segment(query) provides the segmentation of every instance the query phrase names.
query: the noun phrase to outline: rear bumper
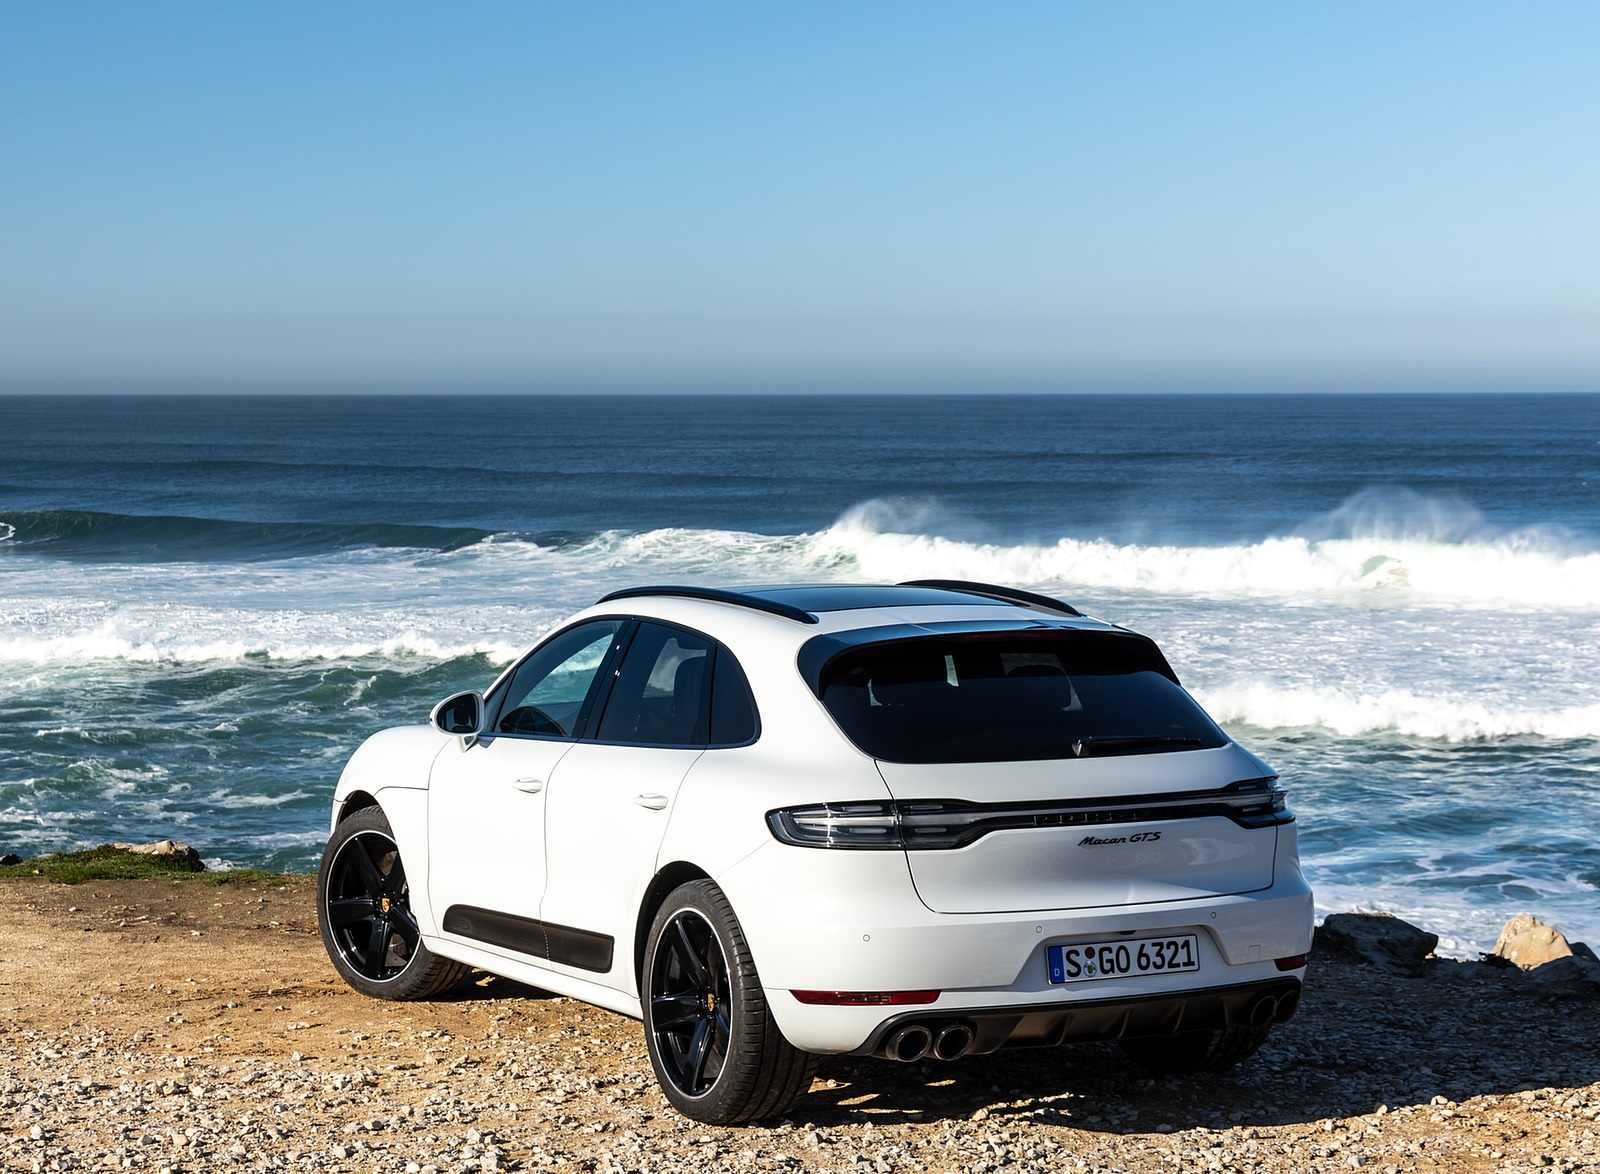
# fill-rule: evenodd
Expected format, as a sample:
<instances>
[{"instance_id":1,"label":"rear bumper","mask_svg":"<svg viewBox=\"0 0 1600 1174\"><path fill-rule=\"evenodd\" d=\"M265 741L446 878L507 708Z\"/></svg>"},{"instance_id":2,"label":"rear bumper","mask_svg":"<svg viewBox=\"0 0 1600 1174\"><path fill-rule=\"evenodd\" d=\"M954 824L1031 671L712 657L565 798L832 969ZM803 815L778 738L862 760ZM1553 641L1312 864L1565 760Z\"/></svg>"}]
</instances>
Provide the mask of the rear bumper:
<instances>
[{"instance_id":1,"label":"rear bumper","mask_svg":"<svg viewBox=\"0 0 1600 1174\"><path fill-rule=\"evenodd\" d=\"M1056 911L973 914L936 914L919 900L901 852L818 852L771 843L717 877L739 917L779 1028L795 1047L824 1054L872 1052L896 1023L969 1023L977 1051L1024 1043L1150 1035L1231 1023L1266 993L1281 998L1299 987L1300 970L1280 970L1275 962L1309 952L1313 919L1312 895L1293 857L1280 855L1271 887L1256 892ZM1198 941L1199 971L1052 984L1045 953L1051 944L1167 935L1192 932ZM920 1006L801 1004L793 990L855 992L938 991L934 1002Z\"/></svg>"},{"instance_id":2,"label":"rear bumper","mask_svg":"<svg viewBox=\"0 0 1600 1174\"><path fill-rule=\"evenodd\" d=\"M985 1054L1007 1047L1052 1046L1083 1041L1168 1036L1181 1032L1215 1030L1242 1024L1260 1026L1287 1021L1297 1010L1302 983L1296 977L1267 982L1194 991L1061 1003L1043 1003L958 1013L934 1013L925 1008L888 1018L853 1055L880 1054L888 1038L912 1023L926 1026L935 1039L951 1024L961 1024L972 1032L972 1043L963 1054Z\"/></svg>"}]
</instances>

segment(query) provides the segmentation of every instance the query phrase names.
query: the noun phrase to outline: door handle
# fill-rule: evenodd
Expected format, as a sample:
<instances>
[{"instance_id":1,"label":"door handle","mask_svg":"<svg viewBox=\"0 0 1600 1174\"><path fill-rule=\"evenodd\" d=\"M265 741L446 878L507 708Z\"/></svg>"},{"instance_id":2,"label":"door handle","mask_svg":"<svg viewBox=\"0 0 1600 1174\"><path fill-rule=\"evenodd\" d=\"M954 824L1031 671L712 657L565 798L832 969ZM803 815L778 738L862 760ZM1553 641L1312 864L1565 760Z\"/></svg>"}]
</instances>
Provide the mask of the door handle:
<instances>
[{"instance_id":1,"label":"door handle","mask_svg":"<svg viewBox=\"0 0 1600 1174\"><path fill-rule=\"evenodd\" d=\"M536 778L522 778L516 780L514 786L520 791L531 794L536 794L542 791L545 785L544 780Z\"/></svg>"},{"instance_id":2,"label":"door handle","mask_svg":"<svg viewBox=\"0 0 1600 1174\"><path fill-rule=\"evenodd\" d=\"M637 805L647 809L660 811L665 808L669 802L667 796L656 793L638 794L634 800Z\"/></svg>"}]
</instances>

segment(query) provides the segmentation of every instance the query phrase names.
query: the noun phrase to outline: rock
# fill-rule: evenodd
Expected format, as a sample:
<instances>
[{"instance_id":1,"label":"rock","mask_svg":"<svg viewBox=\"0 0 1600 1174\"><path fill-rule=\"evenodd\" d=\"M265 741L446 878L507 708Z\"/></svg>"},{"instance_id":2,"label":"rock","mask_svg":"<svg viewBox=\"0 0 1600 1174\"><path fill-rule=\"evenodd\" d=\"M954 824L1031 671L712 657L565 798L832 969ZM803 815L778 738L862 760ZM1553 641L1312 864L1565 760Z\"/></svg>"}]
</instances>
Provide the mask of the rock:
<instances>
[{"instance_id":1,"label":"rock","mask_svg":"<svg viewBox=\"0 0 1600 1174\"><path fill-rule=\"evenodd\" d=\"M1559 994L1600 995L1600 963L1572 955L1566 955L1541 964L1530 969L1527 973L1529 982L1543 992Z\"/></svg>"},{"instance_id":2,"label":"rock","mask_svg":"<svg viewBox=\"0 0 1600 1174\"><path fill-rule=\"evenodd\" d=\"M177 858L186 862L196 871L205 871L204 865L197 850L183 842L167 839L141 845L132 845L124 843L114 843L112 847L129 853Z\"/></svg>"},{"instance_id":3,"label":"rock","mask_svg":"<svg viewBox=\"0 0 1600 1174\"><path fill-rule=\"evenodd\" d=\"M1506 923L1494 948L1486 956L1486 960L1500 959L1528 970L1558 959L1572 956L1574 951L1561 932L1554 927L1546 925L1533 915L1525 913L1515 917Z\"/></svg>"},{"instance_id":4,"label":"rock","mask_svg":"<svg viewBox=\"0 0 1600 1174\"><path fill-rule=\"evenodd\" d=\"M22 863L22 858L15 854L8 853L0 857L0 867L16 865Z\"/></svg>"},{"instance_id":5,"label":"rock","mask_svg":"<svg viewBox=\"0 0 1600 1174\"><path fill-rule=\"evenodd\" d=\"M1389 914L1340 913L1329 915L1315 933L1315 946L1374 964L1396 968L1411 973L1420 973L1426 960L1438 943L1438 937Z\"/></svg>"}]
</instances>

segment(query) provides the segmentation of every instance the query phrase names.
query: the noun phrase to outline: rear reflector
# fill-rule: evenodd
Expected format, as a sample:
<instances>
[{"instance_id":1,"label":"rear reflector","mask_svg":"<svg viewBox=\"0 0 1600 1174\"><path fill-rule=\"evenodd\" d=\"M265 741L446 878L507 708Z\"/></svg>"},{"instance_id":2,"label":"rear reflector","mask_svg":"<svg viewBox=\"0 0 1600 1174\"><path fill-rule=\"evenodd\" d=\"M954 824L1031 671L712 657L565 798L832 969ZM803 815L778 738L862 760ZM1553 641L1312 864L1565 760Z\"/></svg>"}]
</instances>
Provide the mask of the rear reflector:
<instances>
[{"instance_id":1,"label":"rear reflector","mask_svg":"<svg viewBox=\"0 0 1600 1174\"><path fill-rule=\"evenodd\" d=\"M801 1003L811 1005L866 1006L920 1005L935 1002L941 992L936 990L880 992L838 991L792 990L791 994Z\"/></svg>"},{"instance_id":2,"label":"rear reflector","mask_svg":"<svg viewBox=\"0 0 1600 1174\"><path fill-rule=\"evenodd\" d=\"M1298 969L1307 965L1308 956L1304 954L1276 959L1275 964L1279 971L1288 971Z\"/></svg>"}]
</instances>

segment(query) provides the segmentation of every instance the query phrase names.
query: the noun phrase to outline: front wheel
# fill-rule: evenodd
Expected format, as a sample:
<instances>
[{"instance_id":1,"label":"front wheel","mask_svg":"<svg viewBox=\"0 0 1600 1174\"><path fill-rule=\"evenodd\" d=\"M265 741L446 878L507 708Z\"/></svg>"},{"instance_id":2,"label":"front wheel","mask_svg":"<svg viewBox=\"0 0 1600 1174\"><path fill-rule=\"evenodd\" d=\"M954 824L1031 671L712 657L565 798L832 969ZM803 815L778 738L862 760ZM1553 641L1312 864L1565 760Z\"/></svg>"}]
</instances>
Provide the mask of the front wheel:
<instances>
[{"instance_id":1,"label":"front wheel","mask_svg":"<svg viewBox=\"0 0 1600 1174\"><path fill-rule=\"evenodd\" d=\"M317 905L322 939L335 969L354 988L370 996L393 1000L427 999L458 983L471 969L462 964L433 954L422 942L419 928L411 913L409 885L395 837L381 809L372 806L355 813L337 826L324 851L318 878Z\"/></svg>"},{"instance_id":2,"label":"front wheel","mask_svg":"<svg viewBox=\"0 0 1600 1174\"><path fill-rule=\"evenodd\" d=\"M1181 1074L1216 1071L1231 1067L1250 1056L1263 1045L1271 1029L1270 1025L1256 1027L1245 1024L1235 1024L1226 1028L1181 1033L1168 1037L1124 1039L1120 1041L1125 1054L1149 1071L1160 1074Z\"/></svg>"},{"instance_id":3,"label":"front wheel","mask_svg":"<svg viewBox=\"0 0 1600 1174\"><path fill-rule=\"evenodd\" d=\"M817 1058L794 1047L781 1035L768 1007L750 952L729 902L713 881L699 880L676 888L657 913L647 940L642 1003L647 1044L656 1078L669 1102L686 1117L709 1124L729 1124L777 1116L791 1106L808 1089Z\"/></svg>"}]
</instances>

